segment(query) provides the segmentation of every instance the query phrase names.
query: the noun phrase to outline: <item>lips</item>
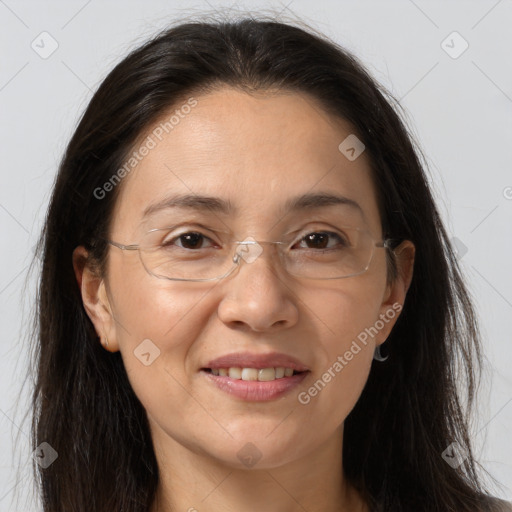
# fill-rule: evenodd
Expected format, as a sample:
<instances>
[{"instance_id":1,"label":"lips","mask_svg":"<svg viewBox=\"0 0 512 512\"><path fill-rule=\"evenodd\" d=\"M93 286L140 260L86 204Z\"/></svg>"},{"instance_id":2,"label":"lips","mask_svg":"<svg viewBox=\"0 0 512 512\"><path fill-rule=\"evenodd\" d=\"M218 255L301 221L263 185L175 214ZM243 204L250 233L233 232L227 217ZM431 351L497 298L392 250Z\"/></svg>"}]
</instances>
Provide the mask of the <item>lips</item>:
<instances>
[{"instance_id":1,"label":"lips","mask_svg":"<svg viewBox=\"0 0 512 512\"><path fill-rule=\"evenodd\" d=\"M257 402L275 400L289 393L303 382L311 371L306 365L296 358L283 353L274 352L263 354L258 354L247 352L239 352L225 355L209 361L204 367L200 368L200 373L207 382L233 398L237 398L246 401L253 401Z\"/></svg>"},{"instance_id":2,"label":"lips","mask_svg":"<svg viewBox=\"0 0 512 512\"><path fill-rule=\"evenodd\" d=\"M219 357L208 362L201 370L208 370L233 367L242 368L252 368L261 369L275 367L281 367L290 368L298 372L308 371L310 369L300 361L292 356L281 353L256 354L247 352L238 352Z\"/></svg>"}]
</instances>

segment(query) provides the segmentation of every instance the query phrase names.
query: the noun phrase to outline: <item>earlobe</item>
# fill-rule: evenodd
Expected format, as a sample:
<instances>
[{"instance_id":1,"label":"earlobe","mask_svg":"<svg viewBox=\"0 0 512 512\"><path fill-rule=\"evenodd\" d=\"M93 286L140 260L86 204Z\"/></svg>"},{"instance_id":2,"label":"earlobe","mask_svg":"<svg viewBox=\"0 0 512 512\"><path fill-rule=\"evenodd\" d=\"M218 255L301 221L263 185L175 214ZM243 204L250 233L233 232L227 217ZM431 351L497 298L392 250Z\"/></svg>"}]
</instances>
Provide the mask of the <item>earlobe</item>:
<instances>
[{"instance_id":1,"label":"earlobe","mask_svg":"<svg viewBox=\"0 0 512 512\"><path fill-rule=\"evenodd\" d=\"M91 265L89 256L87 250L82 246L78 246L73 252L73 265L78 285L80 289L83 304L86 312L94 326L97 334L104 344L105 339L109 338L109 348L112 344L112 317L104 280Z\"/></svg>"}]
</instances>

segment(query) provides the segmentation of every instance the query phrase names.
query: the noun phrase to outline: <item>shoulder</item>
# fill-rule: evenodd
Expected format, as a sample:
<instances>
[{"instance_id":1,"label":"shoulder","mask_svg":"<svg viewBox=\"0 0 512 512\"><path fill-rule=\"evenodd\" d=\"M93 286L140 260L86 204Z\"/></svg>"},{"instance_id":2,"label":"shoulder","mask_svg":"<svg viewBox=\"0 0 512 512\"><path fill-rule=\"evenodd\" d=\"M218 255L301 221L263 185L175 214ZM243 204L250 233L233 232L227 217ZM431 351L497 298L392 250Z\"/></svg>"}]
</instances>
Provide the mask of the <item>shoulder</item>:
<instances>
[{"instance_id":1,"label":"shoulder","mask_svg":"<svg viewBox=\"0 0 512 512\"><path fill-rule=\"evenodd\" d=\"M512 512L512 502L511 502L500 500L502 511L500 512Z\"/></svg>"},{"instance_id":2,"label":"shoulder","mask_svg":"<svg viewBox=\"0 0 512 512\"><path fill-rule=\"evenodd\" d=\"M494 497L490 499L489 508L489 512L512 512L512 503L507 501L505 501Z\"/></svg>"}]
</instances>

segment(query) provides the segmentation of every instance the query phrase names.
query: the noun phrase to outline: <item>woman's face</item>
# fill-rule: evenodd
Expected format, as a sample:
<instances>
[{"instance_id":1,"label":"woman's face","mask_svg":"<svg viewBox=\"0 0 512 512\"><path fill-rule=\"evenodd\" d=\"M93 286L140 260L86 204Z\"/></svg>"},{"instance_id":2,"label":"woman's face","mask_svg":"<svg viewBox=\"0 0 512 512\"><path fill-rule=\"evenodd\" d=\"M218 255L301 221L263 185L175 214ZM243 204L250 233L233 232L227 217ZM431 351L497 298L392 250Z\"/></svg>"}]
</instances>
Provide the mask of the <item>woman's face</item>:
<instances>
[{"instance_id":1,"label":"woman's face","mask_svg":"<svg viewBox=\"0 0 512 512\"><path fill-rule=\"evenodd\" d=\"M246 455L257 461L259 468L272 468L306 455L341 433L343 422L359 398L368 377L376 344L384 342L397 318L410 278L410 269L392 285L386 285L386 250L377 248L366 272L343 279L317 280L288 275L277 258L276 246L261 244L262 252L251 261L242 259L240 267L225 279L207 282L174 281L149 275L136 252L110 246L106 277L98 283L96 304L85 304L99 335L108 337L110 351L120 350L130 383L147 412L153 437L160 446L175 444L240 469L248 465ZM289 232L297 232L293 250L322 248L317 236L310 245L300 241L305 235L347 225L368 230L377 242L381 240L380 221L367 153L342 152L338 147L353 132L350 125L326 114L312 98L296 93L250 95L227 87L197 98L197 104L189 109L173 108L161 118L164 123L179 109L179 121L166 130L157 122L141 139L143 144L149 134L155 144L122 181L109 238L123 244L137 244L147 230L181 224L172 233L202 232L207 239L174 239L174 243L189 250L218 251L229 230L236 240L279 241ZM215 358L242 353L256 356L279 353L283 359L267 362L263 367L290 367L293 360L308 370L299 377L280 377L287 380L243 383L236 379L238 392L232 393L231 379L206 372ZM230 203L232 211L187 206L156 209L145 217L147 209L175 195L211 196ZM302 195L324 193L343 196L358 204L310 205L295 210L286 204ZM220 366L258 368L259 364L234 360ZM259 374L262 379L273 377L272 369ZM287 390L276 393L276 388L285 382ZM253 386L245 398L242 386ZM332 247L339 241L334 237L327 244ZM224 389L215 384L215 380L226 383ZM244 376L255 378L251 369Z\"/></svg>"}]
</instances>

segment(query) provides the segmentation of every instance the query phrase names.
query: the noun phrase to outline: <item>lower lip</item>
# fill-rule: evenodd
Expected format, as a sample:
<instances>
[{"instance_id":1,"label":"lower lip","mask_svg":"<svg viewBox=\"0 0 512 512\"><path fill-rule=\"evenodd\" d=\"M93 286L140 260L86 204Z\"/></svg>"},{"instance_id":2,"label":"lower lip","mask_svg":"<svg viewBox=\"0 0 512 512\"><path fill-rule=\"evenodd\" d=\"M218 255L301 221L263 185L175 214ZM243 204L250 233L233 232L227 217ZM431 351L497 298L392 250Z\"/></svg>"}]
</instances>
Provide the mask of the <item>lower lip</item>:
<instances>
[{"instance_id":1,"label":"lower lip","mask_svg":"<svg viewBox=\"0 0 512 512\"><path fill-rule=\"evenodd\" d=\"M288 377L284 377L270 381L246 381L239 379L233 379L227 376L216 376L203 370L200 372L213 384L223 391L231 395L247 401L269 401L281 397L299 385L305 378L309 372L307 371Z\"/></svg>"}]
</instances>

